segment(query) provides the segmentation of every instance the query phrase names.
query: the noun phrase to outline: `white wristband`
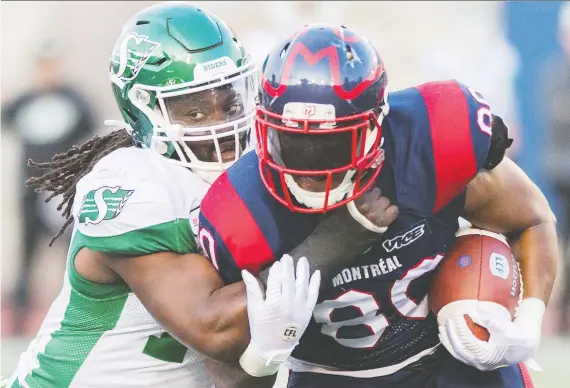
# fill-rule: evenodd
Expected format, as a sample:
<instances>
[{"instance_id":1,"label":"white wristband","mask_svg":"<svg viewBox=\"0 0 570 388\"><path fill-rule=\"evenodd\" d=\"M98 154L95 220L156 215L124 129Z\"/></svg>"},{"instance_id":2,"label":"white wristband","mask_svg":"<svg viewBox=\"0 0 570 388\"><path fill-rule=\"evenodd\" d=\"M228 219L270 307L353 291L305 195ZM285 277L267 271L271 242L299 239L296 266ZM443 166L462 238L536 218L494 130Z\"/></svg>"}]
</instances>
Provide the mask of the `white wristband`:
<instances>
[{"instance_id":1,"label":"white wristband","mask_svg":"<svg viewBox=\"0 0 570 388\"><path fill-rule=\"evenodd\" d=\"M250 344L240 358L239 362L243 370L250 375L256 377L261 377L273 375L278 372L280 367L290 354L291 352L284 354L276 355L268 359L261 356L257 350Z\"/></svg>"},{"instance_id":2,"label":"white wristband","mask_svg":"<svg viewBox=\"0 0 570 388\"><path fill-rule=\"evenodd\" d=\"M546 306L544 302L540 299L536 298L525 298L521 303L517 310L515 319L527 323L533 323L536 325L535 329L541 331L543 318L545 313Z\"/></svg>"},{"instance_id":3,"label":"white wristband","mask_svg":"<svg viewBox=\"0 0 570 388\"><path fill-rule=\"evenodd\" d=\"M348 210L352 217L360 224L367 229L371 231L376 233L383 234L387 229L387 227L378 227L359 212L355 205L354 201L350 201L347 205Z\"/></svg>"}]
</instances>

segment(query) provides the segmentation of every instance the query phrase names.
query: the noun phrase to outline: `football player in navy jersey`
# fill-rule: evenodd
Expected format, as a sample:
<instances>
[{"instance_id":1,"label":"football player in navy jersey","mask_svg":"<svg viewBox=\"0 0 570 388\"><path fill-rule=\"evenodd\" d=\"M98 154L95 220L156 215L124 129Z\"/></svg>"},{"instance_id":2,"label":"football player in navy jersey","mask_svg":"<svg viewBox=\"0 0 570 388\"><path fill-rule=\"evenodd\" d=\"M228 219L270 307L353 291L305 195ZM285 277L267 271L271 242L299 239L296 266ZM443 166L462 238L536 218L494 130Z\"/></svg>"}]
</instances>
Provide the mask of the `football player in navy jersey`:
<instances>
[{"instance_id":1,"label":"football player in navy jersey","mask_svg":"<svg viewBox=\"0 0 570 388\"><path fill-rule=\"evenodd\" d=\"M533 385L523 363L531 358L540 343L543 316L555 278L558 253L554 217L544 196L523 171L503 155L511 143L506 126L479 92L455 81L433 82L387 94L387 74L379 54L366 38L343 26L309 25L274 47L263 64L256 123L257 151L245 155L215 182L202 202L199 240L226 283L240 281L242 268L255 273L285 254L312 257L311 267L322 271L323 283L313 318L290 359L289 387L527 387ZM524 281L524 297L514 321L498 319L495 310L457 311L458 318L468 314L491 332L489 342L480 341L469 331L464 320L452 317L440 326L428 307L427 294L433 272L455 239L459 217L464 217L475 226L506 235L520 264ZM371 233L365 244L334 219L343 214ZM372 195L381 203L379 214L382 222L370 222L370 208L359 201ZM328 268L327 263L357 252L351 266Z\"/></svg>"}]
</instances>

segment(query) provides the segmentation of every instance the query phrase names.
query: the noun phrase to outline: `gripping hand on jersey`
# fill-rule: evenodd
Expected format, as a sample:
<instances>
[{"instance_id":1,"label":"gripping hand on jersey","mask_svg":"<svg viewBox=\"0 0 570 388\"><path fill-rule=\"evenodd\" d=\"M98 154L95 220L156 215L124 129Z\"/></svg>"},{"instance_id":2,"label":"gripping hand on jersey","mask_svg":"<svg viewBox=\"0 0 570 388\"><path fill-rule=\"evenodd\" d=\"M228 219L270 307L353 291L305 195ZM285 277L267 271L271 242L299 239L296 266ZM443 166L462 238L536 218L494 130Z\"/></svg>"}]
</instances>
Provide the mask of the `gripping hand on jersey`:
<instances>
[{"instance_id":1,"label":"gripping hand on jersey","mask_svg":"<svg viewBox=\"0 0 570 388\"><path fill-rule=\"evenodd\" d=\"M483 341L474 336L468 327L462 313L446 319L444 324L439 327L441 342L455 358L482 371L486 371L530 360L540 343L542 320L545 309L544 301L534 298L527 298L520 305L515 319L511 321L509 315L505 316L491 306L480 305L477 312L468 314L474 322L486 328L490 334L489 341Z\"/></svg>"},{"instance_id":2,"label":"gripping hand on jersey","mask_svg":"<svg viewBox=\"0 0 570 388\"><path fill-rule=\"evenodd\" d=\"M399 213L398 207L390 203L389 199L382 195L381 188L374 187L366 192L354 201L348 203L347 207L350 214L357 222L370 231L381 234L385 232L390 224L394 222Z\"/></svg>"},{"instance_id":3,"label":"gripping hand on jersey","mask_svg":"<svg viewBox=\"0 0 570 388\"><path fill-rule=\"evenodd\" d=\"M315 271L309 279L310 271L308 261L304 256L297 261L296 275L292 257L288 255L284 255L281 260L274 263L269 272L265 297L257 279L246 270L242 271L243 280L246 286L247 304L251 338L249 346L240 358L240 363L243 369L249 374L256 377L268 376L276 373L281 365L292 352L309 323L317 301L320 284L320 271Z\"/></svg>"}]
</instances>

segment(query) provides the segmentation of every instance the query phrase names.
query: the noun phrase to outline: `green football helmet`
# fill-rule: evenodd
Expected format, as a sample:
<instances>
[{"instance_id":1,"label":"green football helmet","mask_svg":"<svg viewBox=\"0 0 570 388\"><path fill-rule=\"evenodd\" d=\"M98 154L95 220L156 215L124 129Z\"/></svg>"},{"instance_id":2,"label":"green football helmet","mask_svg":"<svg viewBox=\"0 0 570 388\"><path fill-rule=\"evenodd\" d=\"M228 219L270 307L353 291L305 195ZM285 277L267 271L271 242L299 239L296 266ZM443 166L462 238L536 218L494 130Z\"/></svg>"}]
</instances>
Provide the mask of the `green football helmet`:
<instances>
[{"instance_id":1,"label":"green football helmet","mask_svg":"<svg viewBox=\"0 0 570 388\"><path fill-rule=\"evenodd\" d=\"M124 124L138 146L152 149L175 163L189 168L210 182L239 158L246 148L255 106L257 71L255 64L229 26L218 17L188 2L169 2L150 7L138 13L125 24L115 45L110 60L110 77L114 94L124 122L110 121L106 124Z\"/></svg>"}]
</instances>

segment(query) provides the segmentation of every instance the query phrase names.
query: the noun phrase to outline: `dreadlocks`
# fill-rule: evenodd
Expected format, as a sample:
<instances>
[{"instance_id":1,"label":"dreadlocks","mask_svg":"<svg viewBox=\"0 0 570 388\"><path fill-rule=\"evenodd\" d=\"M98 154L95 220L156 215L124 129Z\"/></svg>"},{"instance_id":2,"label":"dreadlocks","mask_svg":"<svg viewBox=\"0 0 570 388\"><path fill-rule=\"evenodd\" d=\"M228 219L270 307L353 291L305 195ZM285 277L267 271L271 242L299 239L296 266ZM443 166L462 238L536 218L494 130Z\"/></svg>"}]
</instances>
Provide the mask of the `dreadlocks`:
<instances>
[{"instance_id":1,"label":"dreadlocks","mask_svg":"<svg viewBox=\"0 0 570 388\"><path fill-rule=\"evenodd\" d=\"M72 211L77 182L92 170L93 166L102 158L115 150L125 147L132 146L133 142L131 135L125 130L121 129L104 136L95 136L90 139L80 146L74 146L67 151L53 156L51 161L43 163L28 160L28 166L48 171L38 177L32 177L25 182L26 186L34 188L36 192L51 192L50 196L45 200L46 203L58 195L63 194L63 199L56 210L60 211L65 207L61 215L67 220L56 235L50 240L49 247L59 237L63 234L66 229L73 221Z\"/></svg>"}]
</instances>

